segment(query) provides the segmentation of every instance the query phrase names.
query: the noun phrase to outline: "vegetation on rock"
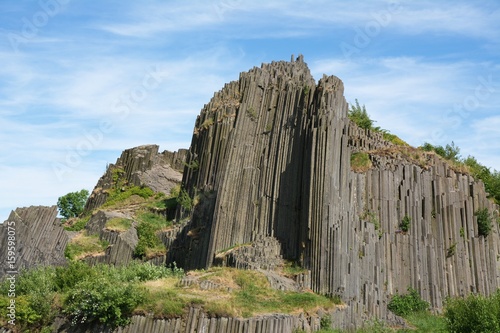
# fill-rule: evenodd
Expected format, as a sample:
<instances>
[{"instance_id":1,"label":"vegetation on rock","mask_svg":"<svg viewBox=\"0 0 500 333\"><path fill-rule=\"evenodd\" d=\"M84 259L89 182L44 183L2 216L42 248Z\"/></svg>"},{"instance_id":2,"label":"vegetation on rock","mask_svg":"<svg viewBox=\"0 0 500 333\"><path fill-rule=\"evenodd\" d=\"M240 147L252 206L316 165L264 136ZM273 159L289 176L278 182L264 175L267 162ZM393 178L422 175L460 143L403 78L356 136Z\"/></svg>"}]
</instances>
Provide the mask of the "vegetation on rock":
<instances>
[{"instance_id":1,"label":"vegetation on rock","mask_svg":"<svg viewBox=\"0 0 500 333\"><path fill-rule=\"evenodd\" d=\"M412 313L427 311L429 307L429 303L423 300L415 289L408 287L408 293L404 295L397 294L393 296L387 306L389 310L398 315L404 317L409 315Z\"/></svg>"},{"instance_id":2,"label":"vegetation on rock","mask_svg":"<svg viewBox=\"0 0 500 333\"><path fill-rule=\"evenodd\" d=\"M65 195L58 198L57 204L60 215L66 219L79 216L83 211L86 201L89 195L88 191L84 189L76 192L71 192Z\"/></svg>"}]
</instances>

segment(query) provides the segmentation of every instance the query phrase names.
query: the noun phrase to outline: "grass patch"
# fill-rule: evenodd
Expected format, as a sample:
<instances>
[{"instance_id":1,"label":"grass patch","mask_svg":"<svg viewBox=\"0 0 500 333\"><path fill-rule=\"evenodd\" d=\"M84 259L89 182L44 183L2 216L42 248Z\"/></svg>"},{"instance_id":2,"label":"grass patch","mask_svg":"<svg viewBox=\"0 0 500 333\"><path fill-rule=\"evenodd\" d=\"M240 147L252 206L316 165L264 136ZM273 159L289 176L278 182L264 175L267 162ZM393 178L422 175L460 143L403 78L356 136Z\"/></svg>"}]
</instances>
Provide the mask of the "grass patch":
<instances>
[{"instance_id":1,"label":"grass patch","mask_svg":"<svg viewBox=\"0 0 500 333\"><path fill-rule=\"evenodd\" d=\"M286 261L285 264L282 269L284 275L291 277L301 274L305 273L308 271L306 269L300 266L301 265L294 261Z\"/></svg>"},{"instance_id":2,"label":"grass patch","mask_svg":"<svg viewBox=\"0 0 500 333\"><path fill-rule=\"evenodd\" d=\"M106 222L105 227L108 230L120 232L123 232L129 230L132 225L132 220L124 218L112 218Z\"/></svg>"},{"instance_id":3,"label":"grass patch","mask_svg":"<svg viewBox=\"0 0 500 333\"><path fill-rule=\"evenodd\" d=\"M63 228L68 231L80 231L84 229L91 217L92 216L88 215L80 218L71 218L66 220L63 225Z\"/></svg>"},{"instance_id":4,"label":"grass patch","mask_svg":"<svg viewBox=\"0 0 500 333\"><path fill-rule=\"evenodd\" d=\"M147 199L153 196L155 192L151 188L147 187L132 186L128 187L122 188L124 187L113 188L108 190L108 197L106 203L101 207L105 208L114 207L125 201L130 197L135 195L143 199Z\"/></svg>"},{"instance_id":5,"label":"grass patch","mask_svg":"<svg viewBox=\"0 0 500 333\"><path fill-rule=\"evenodd\" d=\"M188 307L194 305L199 306L211 316L250 316L268 313L296 313L302 311L316 311L319 307L328 310L335 307L335 302L330 298L310 293L283 292L271 289L264 275L255 271L246 271L229 268L214 268L207 271L193 271L188 274L209 280L222 286L217 290L203 290L196 283L187 287L180 286L179 279L184 273L180 269L155 266L147 263L133 262L127 266L89 265L83 262L71 262L67 267L45 268L20 273L17 282L16 310L18 317L16 329L20 331L38 332L42 325L50 326L56 317L64 317L75 325L94 323L106 324L112 327L129 323L130 317L135 314L149 314L156 318L170 318L182 316ZM0 322L4 324L7 320L7 308L3 306L0 309ZM9 281L3 281L0 285L0 291L5 295L10 285ZM0 305L6 305L7 297L0 295Z\"/></svg>"},{"instance_id":6,"label":"grass patch","mask_svg":"<svg viewBox=\"0 0 500 333\"><path fill-rule=\"evenodd\" d=\"M400 330L397 332L420 333L444 333L448 332L445 318L442 316L437 316L432 314L428 312L417 312L409 315L405 318L407 322L416 328L413 330L406 329L404 330Z\"/></svg>"},{"instance_id":7,"label":"grass patch","mask_svg":"<svg viewBox=\"0 0 500 333\"><path fill-rule=\"evenodd\" d=\"M383 139L392 143L396 145L403 146L409 146L409 144L403 140L401 139L396 135L392 134L388 132L383 132Z\"/></svg>"},{"instance_id":8,"label":"grass patch","mask_svg":"<svg viewBox=\"0 0 500 333\"><path fill-rule=\"evenodd\" d=\"M172 221L167 221L165 217L151 212L144 212L136 216L140 224L136 227L139 240L134 252L134 255L139 258L152 258L156 256L166 254L166 248L159 238L158 233L162 230L168 229L172 224Z\"/></svg>"},{"instance_id":9,"label":"grass patch","mask_svg":"<svg viewBox=\"0 0 500 333\"><path fill-rule=\"evenodd\" d=\"M67 259L74 260L78 260L88 256L92 256L96 255L103 254L105 250L109 245L108 241L100 240L98 235L88 235L87 232L82 232L69 241L66 247L65 251L65 255Z\"/></svg>"},{"instance_id":10,"label":"grass patch","mask_svg":"<svg viewBox=\"0 0 500 333\"><path fill-rule=\"evenodd\" d=\"M356 152L358 153L353 153L351 156L351 169L352 171L360 173L368 171L372 166L372 163L370 159L369 154L362 152Z\"/></svg>"}]
</instances>

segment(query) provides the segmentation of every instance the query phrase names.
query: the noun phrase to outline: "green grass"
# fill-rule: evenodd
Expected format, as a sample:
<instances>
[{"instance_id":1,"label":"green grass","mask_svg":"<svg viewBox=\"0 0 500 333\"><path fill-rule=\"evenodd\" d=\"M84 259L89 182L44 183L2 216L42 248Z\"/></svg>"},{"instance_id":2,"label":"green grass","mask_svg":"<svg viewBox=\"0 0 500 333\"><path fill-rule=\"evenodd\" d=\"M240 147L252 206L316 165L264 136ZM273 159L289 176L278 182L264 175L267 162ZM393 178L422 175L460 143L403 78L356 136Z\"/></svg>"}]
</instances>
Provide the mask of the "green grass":
<instances>
[{"instance_id":1,"label":"green grass","mask_svg":"<svg viewBox=\"0 0 500 333\"><path fill-rule=\"evenodd\" d=\"M132 196L136 195L144 199L148 199L154 195L154 191L148 187L130 186L132 187L124 187L126 188L121 187L115 188L108 190L108 197L106 203L101 207L106 208L113 207L123 202Z\"/></svg>"},{"instance_id":2,"label":"green grass","mask_svg":"<svg viewBox=\"0 0 500 333\"><path fill-rule=\"evenodd\" d=\"M83 232L71 239L67 245L65 251L65 255L68 259L73 260L77 260L89 256L95 255L102 254L109 245L108 241L100 240L98 235L88 235L87 232Z\"/></svg>"},{"instance_id":3,"label":"green grass","mask_svg":"<svg viewBox=\"0 0 500 333\"><path fill-rule=\"evenodd\" d=\"M306 272L307 270L304 268L300 266L301 265L294 261L286 261L285 264L282 269L283 273L287 276L293 276L301 274Z\"/></svg>"},{"instance_id":4,"label":"green grass","mask_svg":"<svg viewBox=\"0 0 500 333\"><path fill-rule=\"evenodd\" d=\"M370 159L369 154L362 152L356 152L358 153L353 153L351 156L351 168L354 172L358 172L360 173L365 172L371 168L372 167L372 163Z\"/></svg>"},{"instance_id":5,"label":"green grass","mask_svg":"<svg viewBox=\"0 0 500 333\"><path fill-rule=\"evenodd\" d=\"M166 250L157 233L168 228L172 225L172 221L167 221L164 216L159 215L151 212L144 212L137 215L137 218L139 222L137 228L136 227L139 240L134 252L134 255L139 258L150 258L167 253Z\"/></svg>"},{"instance_id":6,"label":"green grass","mask_svg":"<svg viewBox=\"0 0 500 333\"><path fill-rule=\"evenodd\" d=\"M119 232L123 232L129 230L132 225L132 220L125 218L112 218L106 222L105 227L106 229Z\"/></svg>"},{"instance_id":7,"label":"green grass","mask_svg":"<svg viewBox=\"0 0 500 333\"><path fill-rule=\"evenodd\" d=\"M443 333L448 332L445 318L441 316L433 315L428 312L418 312L409 315L405 318L409 324L415 327L415 330L399 330L399 332L404 332L427 333Z\"/></svg>"},{"instance_id":8,"label":"green grass","mask_svg":"<svg viewBox=\"0 0 500 333\"><path fill-rule=\"evenodd\" d=\"M79 218L74 218L66 220L63 225L63 228L68 231L80 231L84 229L90 219L91 215L89 215Z\"/></svg>"}]
</instances>

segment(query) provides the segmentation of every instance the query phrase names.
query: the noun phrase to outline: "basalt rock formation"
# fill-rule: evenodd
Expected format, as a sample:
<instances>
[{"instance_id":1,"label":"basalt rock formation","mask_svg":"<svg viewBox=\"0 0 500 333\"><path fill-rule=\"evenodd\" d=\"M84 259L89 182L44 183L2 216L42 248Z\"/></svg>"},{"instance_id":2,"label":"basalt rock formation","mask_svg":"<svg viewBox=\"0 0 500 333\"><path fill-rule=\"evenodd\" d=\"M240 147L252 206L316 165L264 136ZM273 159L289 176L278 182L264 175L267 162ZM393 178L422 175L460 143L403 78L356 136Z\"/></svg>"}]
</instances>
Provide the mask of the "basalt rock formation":
<instances>
[{"instance_id":1,"label":"basalt rock formation","mask_svg":"<svg viewBox=\"0 0 500 333\"><path fill-rule=\"evenodd\" d=\"M121 155L114 164L109 165L105 173L99 180L86 204L84 211L91 212L103 205L108 197L108 191L112 186L116 184L115 180L117 170L121 173L126 183L124 185L147 186L156 192L161 192L168 194L173 187L181 181L187 151L184 148L174 152L165 151L158 154L159 145L144 145L123 151Z\"/></svg>"},{"instance_id":2,"label":"basalt rock formation","mask_svg":"<svg viewBox=\"0 0 500 333\"><path fill-rule=\"evenodd\" d=\"M151 145L125 150L115 164L110 165L95 187L85 207L86 213L94 212L85 229L97 235L111 244L105 254L85 259L91 263L126 264L131 258L137 239L134 225L126 232L106 230L106 222L115 217L132 218L127 211L98 211L108 198L109 190L118 186L147 186L158 192L169 193L171 188L182 179L182 192L190 196L191 204L178 204L174 226L159 235L168 253L152 261L159 265L175 263L186 270L221 265L264 271L271 285L282 290L310 289L317 293L339 297L345 304L330 313L335 328L353 328L374 317L394 322L400 321L386 308L391 296L413 287L437 311L441 311L445 297L475 293L490 294L500 286L500 234L498 223L493 223L489 236L480 235L475 212L485 208L498 220L498 206L490 201L482 183L436 155L386 141L382 134L359 128L348 119L348 105L343 95L343 82L335 76L324 76L316 83L301 56L290 61L273 62L240 74L239 80L228 83L203 108L196 121L190 150L158 153L158 146ZM210 318L198 308L192 307L186 317L161 320L137 316L123 332L286 332L299 328L310 332L319 329L319 315L271 315L246 319L228 318ZM20 267L64 264L64 248L72 235L63 230L56 218L56 208L31 207L14 211L8 219L18 225ZM304 269L292 279L275 274L274 269L283 265L284 261L293 262ZM357 168L350 162L355 153L364 154L370 161L364 168ZM0 239L7 239L6 223L0 227ZM6 244L0 241L0 254L5 258ZM183 278L181 284L202 283ZM118 173L123 184L116 183Z\"/></svg>"},{"instance_id":3,"label":"basalt rock formation","mask_svg":"<svg viewBox=\"0 0 500 333\"><path fill-rule=\"evenodd\" d=\"M40 266L45 266L52 265L56 266L65 264L64 250L69 239L68 235L62 227L57 216L57 207L32 206L27 208L18 208L11 213L7 221L0 225L0 255L4 258L0 275L2 277L10 271L19 271ZM13 260L8 260L7 257L13 257ZM12 239L13 243L9 244L9 239ZM9 261L13 264L11 268Z\"/></svg>"},{"instance_id":4,"label":"basalt rock formation","mask_svg":"<svg viewBox=\"0 0 500 333\"><path fill-rule=\"evenodd\" d=\"M334 321L346 327L374 316L391 320L387 305L391 295L413 286L436 309L440 309L446 296L465 295L472 292L488 294L500 286L499 268L500 242L497 223L488 237L479 236L475 211L484 207L498 217L498 207L488 200L482 183L458 171L436 156L408 147L400 147L384 140L381 134L358 128L347 119L348 106L343 95L343 82L335 76L325 76L316 83L300 56L290 62L273 62L240 74L239 80L226 84L203 109L197 119L183 177L183 188L200 203L191 211L181 211L181 218L189 217L191 221L169 251L169 259L187 269L208 267L221 261L220 253L238 244L250 244L266 237L276 238L283 258L297 262L309 271L309 288L318 293L340 296L347 306L346 310L334 315ZM354 172L351 168L351 157L354 152L365 152L372 162L369 170ZM402 220L412 221L406 233L400 227Z\"/></svg>"}]
</instances>

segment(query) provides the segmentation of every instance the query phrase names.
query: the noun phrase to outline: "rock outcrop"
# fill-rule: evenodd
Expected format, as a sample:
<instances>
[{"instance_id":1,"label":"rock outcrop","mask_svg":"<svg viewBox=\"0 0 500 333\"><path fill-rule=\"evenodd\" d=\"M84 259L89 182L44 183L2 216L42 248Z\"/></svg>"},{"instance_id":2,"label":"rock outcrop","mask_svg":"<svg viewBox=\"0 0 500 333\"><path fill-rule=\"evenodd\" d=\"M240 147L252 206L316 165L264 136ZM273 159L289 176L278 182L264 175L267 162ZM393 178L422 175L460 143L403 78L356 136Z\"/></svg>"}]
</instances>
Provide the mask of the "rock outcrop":
<instances>
[{"instance_id":1,"label":"rock outcrop","mask_svg":"<svg viewBox=\"0 0 500 333\"><path fill-rule=\"evenodd\" d=\"M86 228L111 244L104 255L85 259L92 263L103 262L110 264L128 263L138 239L134 228L121 232L106 229L106 222L115 217L127 217L125 212L97 212L120 177L124 185L147 186L156 191L167 193L182 178L182 193L189 195L192 204L178 205L175 226L159 235L168 253L153 260L157 265L175 263L187 270L220 265L262 270L275 288L283 290L310 289L317 293L340 297L345 304L330 314L336 328L353 328L374 317L394 323L402 323L386 308L391 296L413 287L439 312L446 296L461 296L473 293L489 294L500 288L500 229L495 222L488 237L479 234L476 211L486 208L496 220L499 208L489 200L483 184L435 155L385 141L382 134L359 128L347 119L348 105L343 95L343 82L335 76L323 76L317 83L300 57L289 62L273 62L240 74L239 80L228 83L205 105L197 119L189 151L159 153L156 144L125 150L99 181L85 207L86 213L95 212ZM312 331L319 329L319 316L272 315L249 319L229 318L210 318L198 308L192 307L186 317L160 320L135 315L132 324L119 332L290 332L297 328ZM8 219L16 224L18 261L17 268L64 264L64 249L70 237L59 224L56 207L32 207L15 210ZM300 265L305 271L291 279L276 274L273 270L285 260ZM366 154L371 164L362 170L350 165L353 153ZM8 230L6 222L0 228L0 255L6 258ZM181 284L202 283L183 278ZM402 228L402 221L409 222L409 229Z\"/></svg>"},{"instance_id":2,"label":"rock outcrop","mask_svg":"<svg viewBox=\"0 0 500 333\"><path fill-rule=\"evenodd\" d=\"M282 258L298 262L310 271L309 288L319 293L340 296L347 306L344 312L335 314L335 321L343 327L351 327L373 316L390 320L396 320L387 309L387 302L395 292L405 292L408 287L415 288L439 311L445 297L478 292L489 294L500 286L499 268L500 242L497 224L487 238L478 235L475 211L484 207L493 213L499 208L488 200L482 183L465 174L457 172L443 160L431 155L413 156L420 154L385 141L381 134L357 128L347 117L348 106L343 96L343 84L339 78L325 76L316 84L301 56L290 62L273 62L241 74L239 80L226 84L203 109L197 119L183 179L183 187L193 197L200 196L203 200L192 212L183 210L181 218L190 217L191 221L170 250L169 258L187 269L208 267L218 260L217 255L223 250L239 244L251 244L261 239L272 237L280 243ZM371 158L372 168L362 173L352 171L350 161L353 152L365 152ZM412 220L409 232L402 232L399 227L403 219Z\"/></svg>"},{"instance_id":3,"label":"rock outcrop","mask_svg":"<svg viewBox=\"0 0 500 333\"><path fill-rule=\"evenodd\" d=\"M83 327L74 327L62 324L58 327L54 327L54 331L60 333L162 333L166 332L171 333L192 333L196 332L215 333L233 333L237 332L252 333L279 333L299 331L308 332L313 332L320 329L320 317L316 315L311 316L302 314L298 315L290 315L276 314L266 315L250 318L214 317L208 317L201 308L191 307L186 316L181 318L167 319L154 319L149 317L139 316L133 316L131 324L123 328L111 329L97 325L85 328Z\"/></svg>"},{"instance_id":4,"label":"rock outcrop","mask_svg":"<svg viewBox=\"0 0 500 333\"><path fill-rule=\"evenodd\" d=\"M19 271L36 267L52 265L56 266L65 264L64 250L69 239L67 232L63 229L57 216L57 207L33 206L25 208L18 208L10 213L9 219L0 225L0 256L4 258L0 274L0 278L9 271ZM9 250L15 252L15 255L9 254ZM14 257L13 260L5 260L9 257ZM9 240L15 244L9 244ZM9 262L14 263L11 267Z\"/></svg>"},{"instance_id":5,"label":"rock outcrop","mask_svg":"<svg viewBox=\"0 0 500 333\"><path fill-rule=\"evenodd\" d=\"M158 154L159 145L144 145L123 151L121 155L117 160L115 164L110 164L105 173L99 180L88 200L85 207L85 212L91 212L105 203L108 196L108 190L116 184L117 176L124 180L124 185L147 186L156 192L162 192L169 195L171 189L179 183L182 179L182 168L184 167L187 151L182 149L176 152L165 151Z\"/></svg>"}]
</instances>

